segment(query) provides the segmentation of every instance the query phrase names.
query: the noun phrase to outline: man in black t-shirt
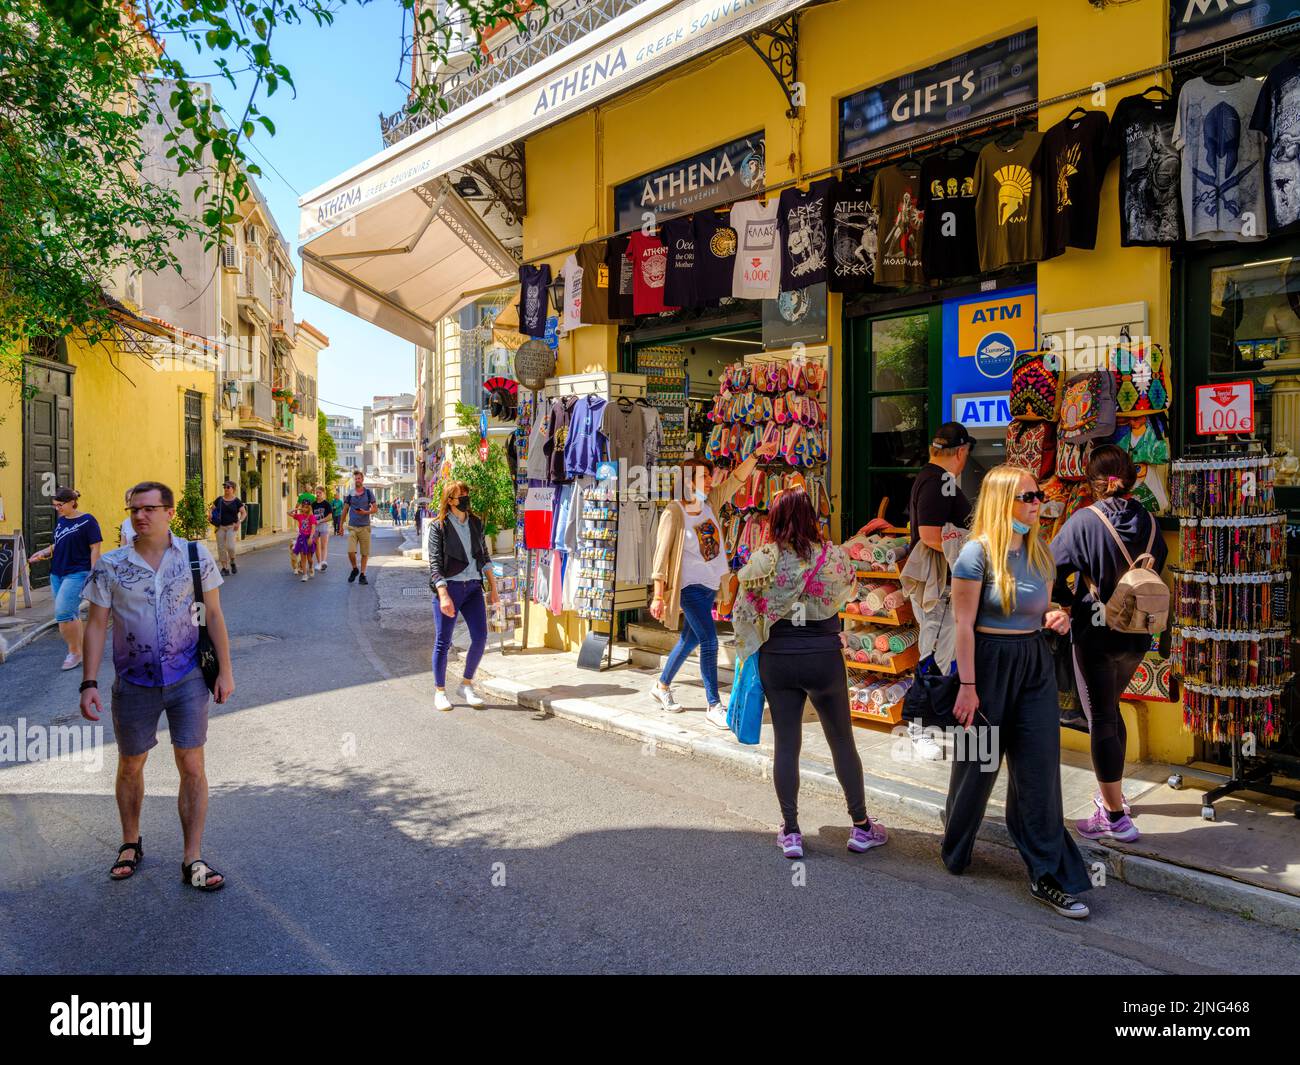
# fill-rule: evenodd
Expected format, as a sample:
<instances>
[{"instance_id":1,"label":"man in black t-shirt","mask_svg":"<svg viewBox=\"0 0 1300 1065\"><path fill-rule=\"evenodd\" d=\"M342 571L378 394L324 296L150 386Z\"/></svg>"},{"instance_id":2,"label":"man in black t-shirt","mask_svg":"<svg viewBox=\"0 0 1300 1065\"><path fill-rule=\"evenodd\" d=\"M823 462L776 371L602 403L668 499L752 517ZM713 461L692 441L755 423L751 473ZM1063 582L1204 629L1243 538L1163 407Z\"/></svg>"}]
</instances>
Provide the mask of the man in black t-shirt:
<instances>
[{"instance_id":1,"label":"man in black t-shirt","mask_svg":"<svg viewBox=\"0 0 1300 1065\"><path fill-rule=\"evenodd\" d=\"M223 576L238 572L235 560L238 528L248 514L241 499L236 495L234 482L228 479L224 483L222 496L213 501L210 519L216 530L220 571Z\"/></svg>"}]
</instances>

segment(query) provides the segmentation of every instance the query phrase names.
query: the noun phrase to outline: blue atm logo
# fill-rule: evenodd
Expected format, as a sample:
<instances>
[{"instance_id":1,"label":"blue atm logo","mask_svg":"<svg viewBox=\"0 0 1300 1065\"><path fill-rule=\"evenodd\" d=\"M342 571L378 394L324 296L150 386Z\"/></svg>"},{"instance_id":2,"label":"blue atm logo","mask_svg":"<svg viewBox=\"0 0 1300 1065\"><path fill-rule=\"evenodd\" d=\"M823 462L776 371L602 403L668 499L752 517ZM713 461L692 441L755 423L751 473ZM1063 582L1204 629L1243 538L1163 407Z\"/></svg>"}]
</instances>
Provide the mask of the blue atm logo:
<instances>
[{"instance_id":1,"label":"blue atm logo","mask_svg":"<svg viewBox=\"0 0 1300 1065\"><path fill-rule=\"evenodd\" d=\"M977 369L984 377L995 380L1004 376L1011 370L1016 351L1015 342L1006 332L990 332L979 342L974 356ZM1019 307L1014 307L1015 311L1019 312Z\"/></svg>"},{"instance_id":2,"label":"blue atm logo","mask_svg":"<svg viewBox=\"0 0 1300 1065\"><path fill-rule=\"evenodd\" d=\"M955 397L953 402L955 419L969 428L982 427L1001 427L1010 424L1009 393L1000 395Z\"/></svg>"}]
</instances>

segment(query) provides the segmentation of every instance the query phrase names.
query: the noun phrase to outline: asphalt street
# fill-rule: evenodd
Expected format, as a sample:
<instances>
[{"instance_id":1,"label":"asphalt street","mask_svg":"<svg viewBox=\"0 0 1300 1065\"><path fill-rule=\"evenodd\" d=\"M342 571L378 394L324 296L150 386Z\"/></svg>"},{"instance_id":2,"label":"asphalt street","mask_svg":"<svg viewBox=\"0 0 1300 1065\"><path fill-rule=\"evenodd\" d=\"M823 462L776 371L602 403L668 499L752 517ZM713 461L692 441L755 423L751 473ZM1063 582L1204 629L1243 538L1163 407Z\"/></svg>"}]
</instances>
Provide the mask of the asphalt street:
<instances>
[{"instance_id":1,"label":"asphalt street","mask_svg":"<svg viewBox=\"0 0 1300 1065\"><path fill-rule=\"evenodd\" d=\"M1028 897L1022 863L1012 851L981 844L968 875L955 879L938 862L936 837L928 828L894 821L888 846L861 856L845 852L848 820L843 808L808 796L800 810L809 856L795 867L774 846L777 810L770 784L514 707L432 709L432 620L405 633L378 628L373 587L349 586L343 542L334 537L329 571L305 585L291 576L285 550L248 554L221 596L235 647L236 694L212 715L207 752L212 793L204 857L230 879L226 891L206 896L180 883L181 836L175 810L176 774L165 729L146 770L143 865L133 879L116 884L106 877L120 838L112 792L115 748L106 714L101 767L65 759L0 763L0 971L12 973L717 972L1032 973L1154 973L1295 972L1300 966L1293 935L1116 882L1088 894L1095 914L1085 923L1064 921ZM49 634L0 667L0 726L77 724L78 672L61 674L62 642ZM590 696L620 684L618 671L594 676ZM396 535L380 527L376 550L394 552Z\"/></svg>"}]
</instances>

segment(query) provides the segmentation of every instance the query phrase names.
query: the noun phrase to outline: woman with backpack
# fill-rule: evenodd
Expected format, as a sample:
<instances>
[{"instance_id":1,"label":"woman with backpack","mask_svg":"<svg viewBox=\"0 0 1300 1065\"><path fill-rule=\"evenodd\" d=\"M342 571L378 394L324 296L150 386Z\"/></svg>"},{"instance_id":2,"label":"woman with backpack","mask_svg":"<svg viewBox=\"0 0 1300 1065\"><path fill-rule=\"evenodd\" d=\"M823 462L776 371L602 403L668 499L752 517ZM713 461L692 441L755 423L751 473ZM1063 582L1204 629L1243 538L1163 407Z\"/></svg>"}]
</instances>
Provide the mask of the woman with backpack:
<instances>
[{"instance_id":1,"label":"woman with backpack","mask_svg":"<svg viewBox=\"0 0 1300 1065\"><path fill-rule=\"evenodd\" d=\"M1078 832L1089 839L1113 839L1130 843L1140 837L1122 790L1127 731L1118 703L1151 644L1153 631L1124 631L1144 624L1118 621L1122 628L1114 628L1118 605L1111 606L1122 577L1149 554L1155 575L1161 572L1168 550L1154 517L1131 496L1138 470L1126 452L1112 444L1095 448L1087 464L1086 479L1097 503L1072 514L1051 544L1057 571L1055 600L1070 607L1073 666L1082 707L1089 724L1093 765L1099 785L1092 816L1077 823ZM1167 599L1164 619L1154 620L1154 632L1162 629L1167 618ZM1078 574L1073 590L1066 581L1071 574Z\"/></svg>"}]
</instances>

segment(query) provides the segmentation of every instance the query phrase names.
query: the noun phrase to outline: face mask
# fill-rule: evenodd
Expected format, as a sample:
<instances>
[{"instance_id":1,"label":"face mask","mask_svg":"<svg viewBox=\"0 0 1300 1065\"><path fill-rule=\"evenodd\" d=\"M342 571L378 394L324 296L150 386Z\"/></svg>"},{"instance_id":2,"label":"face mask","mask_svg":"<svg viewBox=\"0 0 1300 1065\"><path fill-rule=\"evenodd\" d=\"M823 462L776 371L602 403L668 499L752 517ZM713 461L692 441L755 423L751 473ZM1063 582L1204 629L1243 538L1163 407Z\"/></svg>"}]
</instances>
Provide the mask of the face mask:
<instances>
[{"instance_id":1,"label":"face mask","mask_svg":"<svg viewBox=\"0 0 1300 1065\"><path fill-rule=\"evenodd\" d=\"M463 511L467 511L469 504L469 496L461 496L456 499L457 508Z\"/></svg>"},{"instance_id":2,"label":"face mask","mask_svg":"<svg viewBox=\"0 0 1300 1065\"><path fill-rule=\"evenodd\" d=\"M693 494L695 500L702 504L707 502L708 496L706 492L701 487L696 487Z\"/></svg>"},{"instance_id":3,"label":"face mask","mask_svg":"<svg viewBox=\"0 0 1300 1065\"><path fill-rule=\"evenodd\" d=\"M1014 532L1023 535L1027 534L1031 531L1031 526L1013 518L1012 527Z\"/></svg>"}]
</instances>

